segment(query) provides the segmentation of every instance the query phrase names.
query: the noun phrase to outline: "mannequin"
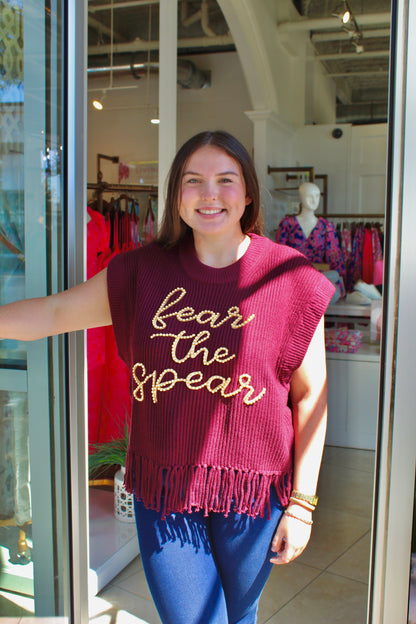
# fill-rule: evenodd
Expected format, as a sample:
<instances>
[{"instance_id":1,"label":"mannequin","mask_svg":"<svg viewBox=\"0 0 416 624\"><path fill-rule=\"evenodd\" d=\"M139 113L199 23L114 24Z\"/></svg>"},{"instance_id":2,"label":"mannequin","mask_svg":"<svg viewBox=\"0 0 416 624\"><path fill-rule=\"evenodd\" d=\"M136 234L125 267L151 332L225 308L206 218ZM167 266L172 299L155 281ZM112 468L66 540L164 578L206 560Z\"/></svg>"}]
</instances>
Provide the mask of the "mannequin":
<instances>
[{"instance_id":1,"label":"mannequin","mask_svg":"<svg viewBox=\"0 0 416 624\"><path fill-rule=\"evenodd\" d=\"M301 212L296 216L285 216L279 224L276 235L276 243L287 245L298 250L306 256L311 262L319 265L323 263L329 265L329 270L324 274L336 285L337 289L332 304L340 297L345 297L344 281L346 277L344 264L341 250L334 225L329 221L321 217L317 217L315 213L318 208L320 200L320 189L315 183L305 182L299 188L299 195L301 202Z\"/></svg>"},{"instance_id":2,"label":"mannequin","mask_svg":"<svg viewBox=\"0 0 416 624\"><path fill-rule=\"evenodd\" d=\"M319 205L320 199L320 190L318 186L309 182L304 182L299 188L299 194L301 202L301 212L297 216L297 220L303 231L306 239L308 238L318 222L318 218L314 215Z\"/></svg>"}]
</instances>

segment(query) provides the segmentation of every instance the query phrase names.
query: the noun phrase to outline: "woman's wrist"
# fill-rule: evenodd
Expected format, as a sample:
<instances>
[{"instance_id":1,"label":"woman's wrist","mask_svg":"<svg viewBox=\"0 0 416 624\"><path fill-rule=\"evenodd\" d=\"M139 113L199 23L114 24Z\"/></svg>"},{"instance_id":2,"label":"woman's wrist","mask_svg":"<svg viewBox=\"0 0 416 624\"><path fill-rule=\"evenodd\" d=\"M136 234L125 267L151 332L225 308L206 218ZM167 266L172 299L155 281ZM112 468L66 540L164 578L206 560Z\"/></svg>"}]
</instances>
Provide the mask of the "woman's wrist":
<instances>
[{"instance_id":1,"label":"woman's wrist","mask_svg":"<svg viewBox=\"0 0 416 624\"><path fill-rule=\"evenodd\" d=\"M298 505L292 503L285 509L284 515L294 520L302 523L308 525L313 525L312 515L312 511L306 510L302 507Z\"/></svg>"}]
</instances>

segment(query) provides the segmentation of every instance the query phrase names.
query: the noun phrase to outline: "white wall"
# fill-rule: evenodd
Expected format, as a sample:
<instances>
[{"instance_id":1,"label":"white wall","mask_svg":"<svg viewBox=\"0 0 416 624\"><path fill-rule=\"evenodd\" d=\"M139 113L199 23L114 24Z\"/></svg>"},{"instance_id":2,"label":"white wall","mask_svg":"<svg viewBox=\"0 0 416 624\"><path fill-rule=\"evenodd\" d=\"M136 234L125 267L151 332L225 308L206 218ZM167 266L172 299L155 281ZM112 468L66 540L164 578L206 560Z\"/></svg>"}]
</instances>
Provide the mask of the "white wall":
<instances>
[{"instance_id":1,"label":"white wall","mask_svg":"<svg viewBox=\"0 0 416 624\"><path fill-rule=\"evenodd\" d=\"M334 125L309 125L297 129L294 140L294 164L301 166L313 166L316 174L328 174L328 202L327 207L328 213L344 213L349 212L350 168L350 156L352 132L352 126L348 124ZM338 140L332 137L333 128L340 128L344 134Z\"/></svg>"},{"instance_id":2,"label":"white wall","mask_svg":"<svg viewBox=\"0 0 416 624\"><path fill-rule=\"evenodd\" d=\"M90 91L88 95L88 181L96 182L96 154L118 155L122 162L158 160L158 127L150 123L150 118L156 113L158 102L158 87L157 76L152 75L149 82L145 77L135 83L130 77L115 80L114 85L134 85L135 89L115 90L108 90L104 99L104 109L98 112L93 108L91 102L94 97L102 95L102 91ZM252 123L243 112L251 107L249 95L237 53L220 53L188 57L201 69L211 70L211 87L198 90L178 88L177 117L178 146L195 133L209 129L225 129L238 137L250 152L253 148L253 132ZM105 181L117 182L118 167L102 160L102 169ZM108 81L90 80L89 86L95 88L108 85Z\"/></svg>"},{"instance_id":3,"label":"white wall","mask_svg":"<svg viewBox=\"0 0 416 624\"><path fill-rule=\"evenodd\" d=\"M294 155L297 164L315 166L315 173L328 174L328 213L384 213L384 202L387 137L387 124L362 125L354 126L347 124L329 125L312 125L297 129L294 142ZM332 137L333 128L340 128L344 134L338 140Z\"/></svg>"},{"instance_id":4,"label":"white wall","mask_svg":"<svg viewBox=\"0 0 416 624\"><path fill-rule=\"evenodd\" d=\"M178 95L178 145L197 132L205 130L223 129L235 135L245 146L250 152L253 147L253 133L252 124L243 112L251 107L249 94L240 62L237 53L220 53L188 57L201 69L211 70L211 87L200 90L186 90L179 88Z\"/></svg>"}]
</instances>

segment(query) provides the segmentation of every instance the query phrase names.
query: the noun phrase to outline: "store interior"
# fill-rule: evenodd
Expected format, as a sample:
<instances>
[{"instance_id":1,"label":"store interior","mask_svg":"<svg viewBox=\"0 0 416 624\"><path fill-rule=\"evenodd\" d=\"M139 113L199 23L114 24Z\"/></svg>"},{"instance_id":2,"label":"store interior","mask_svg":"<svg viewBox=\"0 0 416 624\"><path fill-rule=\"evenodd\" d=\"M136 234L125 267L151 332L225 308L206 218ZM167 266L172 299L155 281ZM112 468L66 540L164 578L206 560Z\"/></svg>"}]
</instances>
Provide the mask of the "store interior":
<instances>
[{"instance_id":1,"label":"store interior","mask_svg":"<svg viewBox=\"0 0 416 624\"><path fill-rule=\"evenodd\" d=\"M319 191L319 204L312 214L333 237L332 250L313 260L321 271L336 273L337 295L325 314L328 380L328 429L318 493L320 498L310 545L297 562L273 571L261 601L259 624L298 623L300 613L308 613L308 623L322 622L331 608L333 620L361 624L366 618L373 504L374 464L377 435L384 241L390 22L390 0L316 0L251 0L243 8L231 0L182 0L178 2L177 145L201 130L224 129L237 136L253 155L260 181L266 236L285 245L282 221L302 213L301 184L310 183ZM159 101L159 3L151 0L119 1L88 0L87 277L105 267L113 255L149 242L155 236L163 195L158 175ZM90 572L91 621L98 621L106 614L116 622L116 613L130 613L130 622L160 623L144 581L130 499L122 492L119 466L104 455L100 468L91 471L89 492ZM89 450L91 455L115 446L122 457L129 414L128 372L118 357L111 329L89 330L87 337ZM312 244L315 253L322 240ZM32 612L29 604L21 615Z\"/></svg>"}]
</instances>

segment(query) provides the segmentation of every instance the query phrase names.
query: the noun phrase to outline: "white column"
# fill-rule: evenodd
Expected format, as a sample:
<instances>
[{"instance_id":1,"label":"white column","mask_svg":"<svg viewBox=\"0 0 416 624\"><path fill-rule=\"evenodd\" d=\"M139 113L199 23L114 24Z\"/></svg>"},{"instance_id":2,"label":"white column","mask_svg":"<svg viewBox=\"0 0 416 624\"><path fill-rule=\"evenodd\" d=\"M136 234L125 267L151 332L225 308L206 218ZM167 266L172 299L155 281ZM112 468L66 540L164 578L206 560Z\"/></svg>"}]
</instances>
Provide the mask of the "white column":
<instances>
[{"instance_id":1,"label":"white column","mask_svg":"<svg viewBox=\"0 0 416 624\"><path fill-rule=\"evenodd\" d=\"M292 164L292 141L294 129L286 123L281 121L278 115L272 110L253 110L244 112L253 123L253 129L254 161L260 186L263 213L265 221L265 234L271 237L282 215L276 213L276 209L269 192L274 189L275 181L267 172L268 166L284 166Z\"/></svg>"},{"instance_id":2,"label":"white column","mask_svg":"<svg viewBox=\"0 0 416 624\"><path fill-rule=\"evenodd\" d=\"M164 195L166 178L172 161L176 152L177 95L177 15L178 11L177 0L160 0L159 31L159 114L160 123L159 130L158 158L159 162L158 185L158 221L160 224L164 211Z\"/></svg>"}]
</instances>

